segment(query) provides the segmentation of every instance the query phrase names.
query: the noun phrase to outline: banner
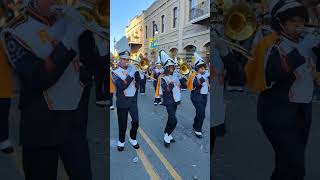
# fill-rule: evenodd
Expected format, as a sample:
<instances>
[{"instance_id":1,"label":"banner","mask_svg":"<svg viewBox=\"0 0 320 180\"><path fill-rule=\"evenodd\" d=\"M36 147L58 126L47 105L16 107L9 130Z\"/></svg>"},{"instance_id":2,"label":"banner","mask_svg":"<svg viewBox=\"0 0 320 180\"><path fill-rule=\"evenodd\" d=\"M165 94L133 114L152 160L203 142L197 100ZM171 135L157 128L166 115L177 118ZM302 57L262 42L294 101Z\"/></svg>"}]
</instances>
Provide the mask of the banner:
<instances>
[{"instance_id":1,"label":"banner","mask_svg":"<svg viewBox=\"0 0 320 180\"><path fill-rule=\"evenodd\" d=\"M150 49L156 49L158 46L158 38L149 38L149 45Z\"/></svg>"}]
</instances>

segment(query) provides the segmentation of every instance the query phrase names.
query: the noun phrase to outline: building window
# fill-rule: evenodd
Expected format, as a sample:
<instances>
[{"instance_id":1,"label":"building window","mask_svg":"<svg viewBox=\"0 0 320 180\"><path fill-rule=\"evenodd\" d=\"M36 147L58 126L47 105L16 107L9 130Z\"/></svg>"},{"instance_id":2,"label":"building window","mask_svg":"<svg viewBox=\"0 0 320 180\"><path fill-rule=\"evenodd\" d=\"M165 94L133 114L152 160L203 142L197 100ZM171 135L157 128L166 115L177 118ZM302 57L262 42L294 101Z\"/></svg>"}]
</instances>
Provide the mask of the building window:
<instances>
[{"instance_id":1,"label":"building window","mask_svg":"<svg viewBox=\"0 0 320 180\"><path fill-rule=\"evenodd\" d=\"M148 29L146 25L145 27L145 37L147 40L148 36Z\"/></svg>"},{"instance_id":2,"label":"building window","mask_svg":"<svg viewBox=\"0 0 320 180\"><path fill-rule=\"evenodd\" d=\"M164 33L164 27L165 29L164 20L165 16L163 14L161 17L161 33Z\"/></svg>"},{"instance_id":3,"label":"building window","mask_svg":"<svg viewBox=\"0 0 320 180\"><path fill-rule=\"evenodd\" d=\"M177 12L177 8L176 6L173 10L173 28L176 28L177 24L178 15Z\"/></svg>"},{"instance_id":4,"label":"building window","mask_svg":"<svg viewBox=\"0 0 320 180\"><path fill-rule=\"evenodd\" d=\"M153 38L155 35L157 31L158 33L158 29L156 24L154 20L152 23L153 31Z\"/></svg>"},{"instance_id":5,"label":"building window","mask_svg":"<svg viewBox=\"0 0 320 180\"><path fill-rule=\"evenodd\" d=\"M189 0L189 18L190 20L194 18L193 17L195 16L195 8L194 10L195 4L195 0Z\"/></svg>"}]
</instances>

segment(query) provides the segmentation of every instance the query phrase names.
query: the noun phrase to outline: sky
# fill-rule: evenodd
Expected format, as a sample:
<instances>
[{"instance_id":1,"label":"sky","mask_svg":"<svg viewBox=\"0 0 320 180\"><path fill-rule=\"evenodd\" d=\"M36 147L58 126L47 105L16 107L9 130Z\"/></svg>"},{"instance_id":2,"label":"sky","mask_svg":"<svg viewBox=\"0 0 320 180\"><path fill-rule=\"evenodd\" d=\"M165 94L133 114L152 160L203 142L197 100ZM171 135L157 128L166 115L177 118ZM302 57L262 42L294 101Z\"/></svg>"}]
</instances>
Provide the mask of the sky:
<instances>
[{"instance_id":1,"label":"sky","mask_svg":"<svg viewBox=\"0 0 320 180\"><path fill-rule=\"evenodd\" d=\"M111 10L110 13L110 49L113 54L114 50L114 38L117 41L123 36L125 35L125 28L128 24L131 19L135 16L141 14L143 10L147 9L155 0L111 0L110 5Z\"/></svg>"}]
</instances>

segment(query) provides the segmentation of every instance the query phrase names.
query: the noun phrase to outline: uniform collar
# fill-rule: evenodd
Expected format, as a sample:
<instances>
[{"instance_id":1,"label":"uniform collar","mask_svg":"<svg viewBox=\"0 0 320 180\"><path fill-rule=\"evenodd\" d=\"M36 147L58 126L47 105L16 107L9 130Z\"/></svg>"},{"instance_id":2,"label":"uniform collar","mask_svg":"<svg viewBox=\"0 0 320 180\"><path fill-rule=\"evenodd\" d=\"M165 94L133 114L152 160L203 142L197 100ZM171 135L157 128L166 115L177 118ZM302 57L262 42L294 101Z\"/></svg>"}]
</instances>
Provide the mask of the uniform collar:
<instances>
[{"instance_id":1,"label":"uniform collar","mask_svg":"<svg viewBox=\"0 0 320 180\"><path fill-rule=\"evenodd\" d=\"M119 68L123 69L124 70L128 69L126 68L125 68L120 65L119 64Z\"/></svg>"},{"instance_id":2,"label":"uniform collar","mask_svg":"<svg viewBox=\"0 0 320 180\"><path fill-rule=\"evenodd\" d=\"M289 41L296 44L300 42L299 41L301 40L301 37L300 37L297 39L293 39L293 38L289 36L285 33L281 31L280 33L282 37L288 41Z\"/></svg>"}]
</instances>

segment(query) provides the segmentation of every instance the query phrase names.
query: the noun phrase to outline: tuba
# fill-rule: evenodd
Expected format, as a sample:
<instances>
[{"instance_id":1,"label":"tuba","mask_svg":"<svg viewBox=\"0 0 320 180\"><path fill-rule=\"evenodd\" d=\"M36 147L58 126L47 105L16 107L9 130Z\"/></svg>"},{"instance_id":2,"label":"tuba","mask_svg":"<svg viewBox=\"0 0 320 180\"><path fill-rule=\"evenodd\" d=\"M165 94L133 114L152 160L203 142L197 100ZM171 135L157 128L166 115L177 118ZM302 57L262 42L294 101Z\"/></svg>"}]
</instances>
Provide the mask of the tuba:
<instances>
[{"instance_id":1,"label":"tuba","mask_svg":"<svg viewBox=\"0 0 320 180\"><path fill-rule=\"evenodd\" d=\"M257 27L257 25L255 15L250 9L250 7L246 5L239 4L233 6L228 10L225 12L224 17L224 32L226 36L233 40L242 41L247 39L251 36L252 36L255 31Z\"/></svg>"},{"instance_id":2,"label":"tuba","mask_svg":"<svg viewBox=\"0 0 320 180\"><path fill-rule=\"evenodd\" d=\"M191 68L188 63L185 62L181 64L180 67L180 74L185 75L189 74L191 70Z\"/></svg>"},{"instance_id":3,"label":"tuba","mask_svg":"<svg viewBox=\"0 0 320 180\"><path fill-rule=\"evenodd\" d=\"M216 0L219 2L223 2L222 7L224 11L224 16L222 23L224 27L224 32L225 36L226 36L232 40L241 41L248 39L249 37L253 35L257 27L257 25L255 15L248 5L244 4L239 4L233 5L231 0ZM216 37L222 40L226 45L228 47L240 53L248 59L252 59L250 52L249 52L241 46L228 40L224 38Z\"/></svg>"}]
</instances>

